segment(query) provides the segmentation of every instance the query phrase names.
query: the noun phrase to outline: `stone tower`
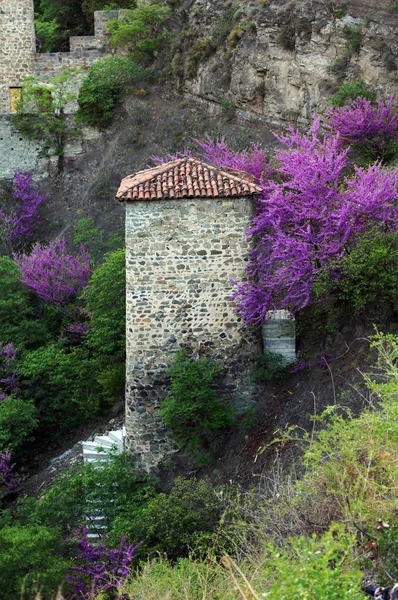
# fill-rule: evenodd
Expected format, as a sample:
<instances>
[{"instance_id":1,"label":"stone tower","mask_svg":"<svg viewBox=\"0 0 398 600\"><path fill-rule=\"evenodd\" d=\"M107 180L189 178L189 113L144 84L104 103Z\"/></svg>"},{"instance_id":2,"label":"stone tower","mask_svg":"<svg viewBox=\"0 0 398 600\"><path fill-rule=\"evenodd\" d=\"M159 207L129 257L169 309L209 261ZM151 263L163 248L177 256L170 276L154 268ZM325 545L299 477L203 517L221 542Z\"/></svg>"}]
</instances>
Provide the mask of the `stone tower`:
<instances>
[{"instance_id":1,"label":"stone tower","mask_svg":"<svg viewBox=\"0 0 398 600\"><path fill-rule=\"evenodd\" d=\"M35 44L34 15L33 0L0 0L0 114L10 114L10 97L12 97L12 88L18 88L23 78L34 73Z\"/></svg>"},{"instance_id":2,"label":"stone tower","mask_svg":"<svg viewBox=\"0 0 398 600\"><path fill-rule=\"evenodd\" d=\"M246 236L254 211L253 195L261 191L245 173L220 170L196 160L183 158L158 167L137 173L123 180L117 195L118 199L126 201L127 333L126 436L127 445L137 457L139 467L150 470L176 449L157 412L161 401L166 396L168 387L166 372L178 350L185 348L194 356L207 355L217 360L224 366L224 373L217 385L218 394L233 403L238 414L255 402L257 393L249 372L250 360L253 354L261 351L260 332L243 327L231 298L234 287L231 280L243 281L251 240Z\"/></svg>"}]
</instances>

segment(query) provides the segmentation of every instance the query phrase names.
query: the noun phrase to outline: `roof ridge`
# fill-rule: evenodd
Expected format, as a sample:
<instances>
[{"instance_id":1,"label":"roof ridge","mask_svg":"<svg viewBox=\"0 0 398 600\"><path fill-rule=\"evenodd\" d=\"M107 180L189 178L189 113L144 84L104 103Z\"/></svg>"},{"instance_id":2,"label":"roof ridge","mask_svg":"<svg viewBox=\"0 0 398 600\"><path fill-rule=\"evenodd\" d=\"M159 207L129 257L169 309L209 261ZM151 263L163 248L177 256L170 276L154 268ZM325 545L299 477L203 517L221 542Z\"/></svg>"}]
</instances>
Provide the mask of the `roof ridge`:
<instances>
[{"instance_id":1,"label":"roof ridge","mask_svg":"<svg viewBox=\"0 0 398 600\"><path fill-rule=\"evenodd\" d=\"M157 199L173 197L216 197L246 195L252 195L261 192L261 188L253 181L254 177L247 173L236 169L232 172L226 167L220 167L191 156L177 158L170 162L136 172L122 179L121 183L116 196L119 200L130 199ZM159 183L161 177L160 189L156 190L156 194L142 197L140 193L134 194L134 189L155 180ZM186 167L190 163L192 167Z\"/></svg>"}]
</instances>

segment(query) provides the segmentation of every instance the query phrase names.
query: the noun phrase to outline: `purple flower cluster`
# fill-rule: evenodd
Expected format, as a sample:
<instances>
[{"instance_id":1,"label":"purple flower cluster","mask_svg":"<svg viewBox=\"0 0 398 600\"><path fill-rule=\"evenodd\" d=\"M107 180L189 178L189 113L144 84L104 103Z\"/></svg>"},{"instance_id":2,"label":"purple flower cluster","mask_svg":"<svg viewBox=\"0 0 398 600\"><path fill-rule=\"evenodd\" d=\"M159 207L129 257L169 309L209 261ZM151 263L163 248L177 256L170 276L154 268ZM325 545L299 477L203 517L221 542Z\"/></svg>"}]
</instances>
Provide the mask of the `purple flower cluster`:
<instances>
[{"instance_id":1,"label":"purple flower cluster","mask_svg":"<svg viewBox=\"0 0 398 600\"><path fill-rule=\"evenodd\" d=\"M67 312L66 306L70 301L79 296L82 290L88 282L90 274L90 256L82 245L76 257L67 253L65 238L57 239L46 246L42 246L38 244L34 246L30 255L25 254L14 257L21 269L23 283L37 294L43 301L54 305L62 312Z\"/></svg>"},{"instance_id":2,"label":"purple flower cluster","mask_svg":"<svg viewBox=\"0 0 398 600\"><path fill-rule=\"evenodd\" d=\"M0 385L1 383L0 392L0 402L5 400L12 394L16 395L18 383L17 369L15 365L17 350L12 343L5 345L0 341Z\"/></svg>"},{"instance_id":3,"label":"purple flower cluster","mask_svg":"<svg viewBox=\"0 0 398 600\"><path fill-rule=\"evenodd\" d=\"M339 134L341 146L349 146L361 150L370 158L382 160L390 155L398 138L398 110L393 104L395 96L391 96L386 104L380 100L374 105L368 100L361 98L352 101L346 106L331 110L326 114L334 135Z\"/></svg>"},{"instance_id":4,"label":"purple flower cluster","mask_svg":"<svg viewBox=\"0 0 398 600\"><path fill-rule=\"evenodd\" d=\"M11 457L10 452L7 448L4 452L0 453L0 490L5 494L13 493L18 491L20 487L20 481L18 477L14 472L15 465L11 463Z\"/></svg>"},{"instance_id":5,"label":"purple flower cluster","mask_svg":"<svg viewBox=\"0 0 398 600\"><path fill-rule=\"evenodd\" d=\"M83 598L86 600L91 600L97 596L100 592L104 592L110 590L119 590L129 572L128 567L135 557L135 552L139 545L127 545L125 538L121 538L119 549L112 549L107 547L104 542L100 542L95 545L90 544L87 537L87 530L85 529L76 533L75 537L79 551L75 559L76 564L70 568L70 572L66 579L73 584L74 595L73 599Z\"/></svg>"},{"instance_id":6,"label":"purple flower cluster","mask_svg":"<svg viewBox=\"0 0 398 600\"><path fill-rule=\"evenodd\" d=\"M223 139L214 141L211 137L207 137L205 141L194 139L193 141L201 148L202 152L199 156L202 160L213 165L234 170L243 171L254 176L258 181L265 181L273 177L273 172L270 166L266 150L259 148L256 144L252 143L250 149L243 150L242 152L235 152L230 150ZM160 164L161 164L181 158L193 156L192 150L188 149L173 155L169 155L165 158L154 156L151 159Z\"/></svg>"},{"instance_id":7,"label":"purple flower cluster","mask_svg":"<svg viewBox=\"0 0 398 600\"><path fill-rule=\"evenodd\" d=\"M32 241L36 232L40 225L40 217L38 211L40 206L46 198L46 195L35 189L32 184L32 171L24 173L15 171L13 183L13 189L12 194L13 198L16 202L16 205L9 216L0 211L0 219L3 219L7 229L7 237L14 247L28 244Z\"/></svg>"},{"instance_id":8,"label":"purple flower cluster","mask_svg":"<svg viewBox=\"0 0 398 600\"><path fill-rule=\"evenodd\" d=\"M263 322L268 310L285 308L294 312L306 306L310 300L312 287L317 274L343 255L354 234L379 225L386 231L396 229L398 222L397 192L398 172L385 169L377 162L367 169L356 168L353 176L347 177L343 172L348 163L347 157L348 149L341 149L339 136L319 138L320 121L316 118L313 126L305 136L292 129L289 135L276 137L289 149L277 151L276 155L279 162L279 180L265 183L263 197L259 202L259 214L254 220L252 228L249 232L257 241L247 273L249 279L239 286L235 295L242 315L247 322Z\"/></svg>"}]
</instances>

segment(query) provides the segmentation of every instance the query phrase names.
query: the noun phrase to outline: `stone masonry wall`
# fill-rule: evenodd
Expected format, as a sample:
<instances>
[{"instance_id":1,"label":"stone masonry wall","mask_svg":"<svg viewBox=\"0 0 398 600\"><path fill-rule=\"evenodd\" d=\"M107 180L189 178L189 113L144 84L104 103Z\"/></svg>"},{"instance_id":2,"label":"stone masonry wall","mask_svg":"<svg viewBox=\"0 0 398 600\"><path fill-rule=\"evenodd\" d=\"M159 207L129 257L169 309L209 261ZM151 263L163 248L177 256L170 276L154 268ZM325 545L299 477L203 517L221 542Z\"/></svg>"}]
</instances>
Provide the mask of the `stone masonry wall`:
<instances>
[{"instance_id":1,"label":"stone masonry wall","mask_svg":"<svg viewBox=\"0 0 398 600\"><path fill-rule=\"evenodd\" d=\"M218 391L228 401L232 401L238 414L255 401L256 389L249 375L248 369L251 353L260 351L259 332L243 328L230 297L233 290L232 280L242 280L251 240L245 235L254 211L251 197L232 199L193 199L131 202L127 204L126 224L127 274L127 369L126 414L127 445L138 457L140 467L150 470L161 460L176 449L158 415L159 402L166 396L168 383L165 371L180 348L186 348L196 356L205 354L222 362L226 369L218 384Z\"/></svg>"},{"instance_id":2,"label":"stone masonry wall","mask_svg":"<svg viewBox=\"0 0 398 600\"><path fill-rule=\"evenodd\" d=\"M10 87L20 87L23 79L28 76L36 76L42 81L47 81L67 68L81 68L81 73L74 82L71 91L77 93L86 72L98 59L113 54L108 42L107 22L122 15L122 11L95 11L95 36L71 37L70 42L70 52L47 53L36 53L35 40L33 0L0 0L0 180L11 178L15 170L26 170L31 169L45 173L44 165L39 164L40 147L21 138L12 126L10 118ZM79 152L75 145L67 150L69 158ZM74 113L77 105L75 101L67 108L67 112Z\"/></svg>"},{"instance_id":3,"label":"stone masonry wall","mask_svg":"<svg viewBox=\"0 0 398 600\"><path fill-rule=\"evenodd\" d=\"M0 113L6 114L10 113L9 87L18 87L25 76L32 74L35 51L34 16L33 0L0 0Z\"/></svg>"}]
</instances>

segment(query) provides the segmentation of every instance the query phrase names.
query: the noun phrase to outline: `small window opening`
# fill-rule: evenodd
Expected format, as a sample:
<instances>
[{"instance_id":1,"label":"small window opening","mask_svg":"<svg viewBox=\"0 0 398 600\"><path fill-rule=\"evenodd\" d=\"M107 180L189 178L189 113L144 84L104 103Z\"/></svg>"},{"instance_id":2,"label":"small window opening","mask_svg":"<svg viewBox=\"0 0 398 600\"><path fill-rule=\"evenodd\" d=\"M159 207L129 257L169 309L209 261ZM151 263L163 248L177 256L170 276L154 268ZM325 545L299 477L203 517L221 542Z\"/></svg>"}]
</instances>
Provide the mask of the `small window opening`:
<instances>
[{"instance_id":1,"label":"small window opening","mask_svg":"<svg viewBox=\"0 0 398 600\"><path fill-rule=\"evenodd\" d=\"M10 90L10 113L16 113L17 111L17 106L21 99L22 93L22 88L20 87L11 87Z\"/></svg>"}]
</instances>

